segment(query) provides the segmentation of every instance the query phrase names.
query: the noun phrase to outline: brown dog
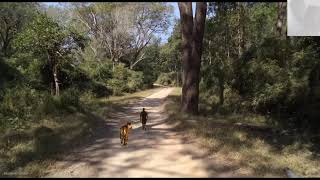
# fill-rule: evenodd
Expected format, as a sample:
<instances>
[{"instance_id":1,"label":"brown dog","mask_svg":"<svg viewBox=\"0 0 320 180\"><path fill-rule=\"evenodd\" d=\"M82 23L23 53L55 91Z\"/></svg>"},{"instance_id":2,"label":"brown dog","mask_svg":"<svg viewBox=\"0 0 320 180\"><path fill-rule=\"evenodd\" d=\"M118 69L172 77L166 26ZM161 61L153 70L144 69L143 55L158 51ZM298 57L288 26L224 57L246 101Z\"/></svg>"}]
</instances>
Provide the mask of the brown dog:
<instances>
[{"instance_id":1,"label":"brown dog","mask_svg":"<svg viewBox=\"0 0 320 180\"><path fill-rule=\"evenodd\" d=\"M127 124L121 127L120 130L120 136L121 144L126 145L128 141L128 138L129 130L132 129L132 125L131 122L127 122Z\"/></svg>"}]
</instances>

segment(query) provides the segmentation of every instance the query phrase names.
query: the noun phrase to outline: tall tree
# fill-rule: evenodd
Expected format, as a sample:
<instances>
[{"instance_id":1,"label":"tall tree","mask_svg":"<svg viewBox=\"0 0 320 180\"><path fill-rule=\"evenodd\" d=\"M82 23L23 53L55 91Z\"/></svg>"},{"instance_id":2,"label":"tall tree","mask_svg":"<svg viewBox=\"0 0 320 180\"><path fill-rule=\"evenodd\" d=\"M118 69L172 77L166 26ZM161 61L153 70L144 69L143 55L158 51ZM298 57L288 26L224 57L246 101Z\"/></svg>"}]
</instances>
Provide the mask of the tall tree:
<instances>
[{"instance_id":1,"label":"tall tree","mask_svg":"<svg viewBox=\"0 0 320 180\"><path fill-rule=\"evenodd\" d=\"M17 3L7 2L4 2L0 3L0 55L9 56L13 53L13 50L11 44L12 41L17 34L22 31L23 27L35 16L35 12L37 11L38 4L36 3Z\"/></svg>"},{"instance_id":2,"label":"tall tree","mask_svg":"<svg viewBox=\"0 0 320 180\"><path fill-rule=\"evenodd\" d=\"M181 110L186 113L197 114L198 112L199 90L200 71L202 50L202 44L204 32L207 7L206 2L197 2L196 7L196 11L194 20L193 22L192 7L192 2L178 2L181 20L182 43L182 47L183 53L182 57L183 67L183 76L182 99L181 98L182 103Z\"/></svg>"},{"instance_id":3,"label":"tall tree","mask_svg":"<svg viewBox=\"0 0 320 180\"><path fill-rule=\"evenodd\" d=\"M203 80L209 87L213 85L218 85L219 89L219 93L220 105L224 104L224 95L225 85L228 80L227 77L231 68L231 59L232 55L231 48L234 42L231 36L232 25L230 15L234 7L234 3L224 2L214 2L209 5L211 11L209 11L209 15L213 15L207 20L206 29L206 35L205 39L206 47L204 52L205 60L203 68L205 72L206 76L203 77ZM238 53L238 49L234 52ZM212 76L208 75L206 74L211 74ZM216 79L216 82L213 81Z\"/></svg>"},{"instance_id":4,"label":"tall tree","mask_svg":"<svg viewBox=\"0 0 320 180\"><path fill-rule=\"evenodd\" d=\"M281 37L285 38L286 36L286 30L287 32L286 23L286 17L287 13L286 15L287 3L285 2L278 2L278 18L276 23L276 27L277 31L279 37Z\"/></svg>"},{"instance_id":5,"label":"tall tree","mask_svg":"<svg viewBox=\"0 0 320 180\"><path fill-rule=\"evenodd\" d=\"M171 9L162 3L129 3L125 4L121 3L98 3L82 4L74 3L76 19L84 26L90 37L91 41L90 46L96 55L102 50L101 55L110 58L114 65L116 64L126 57L129 61L129 67L132 69L140 62L145 59L145 54L143 50L148 45L154 40L156 41L155 34L158 33L162 33L168 28Z\"/></svg>"},{"instance_id":6,"label":"tall tree","mask_svg":"<svg viewBox=\"0 0 320 180\"><path fill-rule=\"evenodd\" d=\"M77 41L82 39L76 36L76 34L66 31L59 26L57 22L48 17L44 14L40 14L14 39L14 45L20 52L32 54L41 59L45 59L49 68L49 73L51 74L50 81L50 85L52 94L59 96L60 92L59 69L64 60L66 60L65 56L71 52L71 50L79 47Z\"/></svg>"}]
</instances>

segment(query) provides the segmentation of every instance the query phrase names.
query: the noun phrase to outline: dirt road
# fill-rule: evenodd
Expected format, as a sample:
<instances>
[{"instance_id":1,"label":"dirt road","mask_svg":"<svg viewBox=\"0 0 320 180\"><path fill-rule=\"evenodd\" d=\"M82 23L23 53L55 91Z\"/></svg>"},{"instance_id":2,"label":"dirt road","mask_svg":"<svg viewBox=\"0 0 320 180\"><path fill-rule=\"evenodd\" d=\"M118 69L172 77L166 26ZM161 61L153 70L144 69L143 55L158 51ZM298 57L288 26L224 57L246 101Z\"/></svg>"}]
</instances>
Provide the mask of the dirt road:
<instances>
[{"instance_id":1,"label":"dirt road","mask_svg":"<svg viewBox=\"0 0 320 180\"><path fill-rule=\"evenodd\" d=\"M105 126L100 127L98 135L95 140L82 148L78 149L66 157L61 161L57 162L50 172L47 177L226 177L235 176L236 168L230 165L224 164L209 158L201 148L183 136L181 132L175 132L172 126L167 124L167 116L162 112L163 108L163 99L168 96L173 88L164 88L144 99L133 104L128 104L125 111L119 112L112 114L113 119L105 120ZM121 146L119 136L119 126L127 120L135 121L139 121L139 113L143 107L145 107L150 119L147 123L147 131L142 131L140 123L134 124L133 129L129 137L129 142L127 146Z\"/></svg>"}]
</instances>

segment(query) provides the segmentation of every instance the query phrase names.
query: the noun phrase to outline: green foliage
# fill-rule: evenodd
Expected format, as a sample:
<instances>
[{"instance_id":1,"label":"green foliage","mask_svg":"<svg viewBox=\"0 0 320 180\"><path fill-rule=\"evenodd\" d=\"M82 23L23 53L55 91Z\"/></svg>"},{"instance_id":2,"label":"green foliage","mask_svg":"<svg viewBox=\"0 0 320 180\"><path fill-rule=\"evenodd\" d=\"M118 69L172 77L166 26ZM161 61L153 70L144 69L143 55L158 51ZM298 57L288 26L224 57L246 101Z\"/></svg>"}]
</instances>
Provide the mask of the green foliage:
<instances>
[{"instance_id":1,"label":"green foliage","mask_svg":"<svg viewBox=\"0 0 320 180\"><path fill-rule=\"evenodd\" d=\"M7 87L11 85L10 82L16 81L17 80L21 78L19 71L15 68L8 64L6 60L0 57L0 100L3 94L3 90Z\"/></svg>"},{"instance_id":2,"label":"green foliage","mask_svg":"<svg viewBox=\"0 0 320 180\"><path fill-rule=\"evenodd\" d=\"M153 86L153 84L156 80L159 75L161 70L161 66L159 62L161 61L161 57L160 56L161 52L160 52L162 48L161 47L158 43L158 42L145 48L145 58L143 61L143 62L137 64L134 69L135 71L139 71L143 73L143 88L149 88Z\"/></svg>"},{"instance_id":3,"label":"green foliage","mask_svg":"<svg viewBox=\"0 0 320 180\"><path fill-rule=\"evenodd\" d=\"M66 36L65 32L61 29L57 23L43 14L39 14L26 28L23 32L18 35L14 42L14 46L22 51L32 52L35 54L39 53L40 54L52 54L59 49L62 42Z\"/></svg>"},{"instance_id":4,"label":"green foliage","mask_svg":"<svg viewBox=\"0 0 320 180\"><path fill-rule=\"evenodd\" d=\"M273 121L278 121L274 124L285 124L291 121L298 127L319 127L320 124L310 119L315 119L319 115L313 110L317 105L320 97L316 92L320 84L319 79L319 40L311 37L291 37L286 39L281 37L277 37L276 28L276 23L278 16L277 3L219 3L211 3L211 7L215 9L215 13L211 13L207 21L204 41L205 45L203 62L201 67L200 96L202 101L210 104L212 108L212 112L227 113L238 112L251 112L264 114L270 116L274 116ZM313 115L308 116L305 112L308 112Z\"/></svg>"},{"instance_id":5,"label":"green foliage","mask_svg":"<svg viewBox=\"0 0 320 180\"><path fill-rule=\"evenodd\" d=\"M113 94L116 95L120 95L124 92L127 91L127 79L129 74L128 70L125 66L124 64L120 64L116 66L115 66L114 70L112 74L112 79L109 79L107 82L107 83L111 88L113 90Z\"/></svg>"},{"instance_id":6,"label":"green foliage","mask_svg":"<svg viewBox=\"0 0 320 180\"><path fill-rule=\"evenodd\" d=\"M107 81L107 83L110 87L112 90L114 95L120 95L125 92L133 92L137 90L142 88L143 84L143 76L142 72L137 72L126 68L124 64L120 64L116 66L115 66L114 70L112 73L112 78Z\"/></svg>"},{"instance_id":7,"label":"green foliage","mask_svg":"<svg viewBox=\"0 0 320 180\"><path fill-rule=\"evenodd\" d=\"M83 60L79 66L77 66L76 70L83 75L83 78L79 79L77 84L77 88L78 88L85 92L89 90L94 93L96 97L108 97L111 93L112 95L112 89L108 88L107 85L107 81L112 78L112 64L108 59L102 62L98 62L95 60L93 58L90 54L86 54L86 55ZM75 84L74 80L71 84ZM75 77L79 77L77 74Z\"/></svg>"},{"instance_id":8,"label":"green foliage","mask_svg":"<svg viewBox=\"0 0 320 180\"><path fill-rule=\"evenodd\" d=\"M134 71L130 70L129 73L127 85L129 93L130 92L134 92L142 88L143 84L143 73L141 72Z\"/></svg>"},{"instance_id":9,"label":"green foliage","mask_svg":"<svg viewBox=\"0 0 320 180\"><path fill-rule=\"evenodd\" d=\"M173 85L177 86L182 84L181 75L182 70L181 55L181 44L182 40L181 39L180 26L180 22L176 20L175 25L173 31L166 44L162 46L160 53L160 64L159 68L161 71L156 82L160 84L167 85ZM179 76L178 78L176 77Z\"/></svg>"},{"instance_id":10,"label":"green foliage","mask_svg":"<svg viewBox=\"0 0 320 180\"><path fill-rule=\"evenodd\" d=\"M40 115L57 114L64 113L73 112L73 108L79 108L80 106L80 91L74 88L70 88L65 90L64 90L60 96L53 96L48 94L44 96L42 101L43 103L38 107L38 111Z\"/></svg>"},{"instance_id":11,"label":"green foliage","mask_svg":"<svg viewBox=\"0 0 320 180\"><path fill-rule=\"evenodd\" d=\"M79 90L78 90L75 88L70 88L64 91L63 92L60 97L61 105L65 108L66 108L71 105L72 106L78 107L79 105L79 98L80 94Z\"/></svg>"},{"instance_id":12,"label":"green foliage","mask_svg":"<svg viewBox=\"0 0 320 180\"><path fill-rule=\"evenodd\" d=\"M178 82L178 81L181 82L181 75L176 73L177 72L171 72L169 73L161 73L156 82L156 83L167 86L175 86L179 85Z\"/></svg>"},{"instance_id":13,"label":"green foliage","mask_svg":"<svg viewBox=\"0 0 320 180\"><path fill-rule=\"evenodd\" d=\"M12 41L15 37L18 34L23 30L30 20L31 21L32 21L37 12L37 9L38 3L32 2L24 2L20 3L8 2L4 2L0 4L0 33L2 38L0 38L0 56L9 57L15 52L15 50L12 46Z\"/></svg>"},{"instance_id":14,"label":"green foliage","mask_svg":"<svg viewBox=\"0 0 320 180\"><path fill-rule=\"evenodd\" d=\"M46 64L45 62L29 53L15 53L11 58L7 60L8 64L16 70L20 76L19 80L23 80L24 82L28 82L29 86L30 86L37 89L47 89L47 84L46 79L48 75L47 73L43 73L44 68Z\"/></svg>"},{"instance_id":15,"label":"green foliage","mask_svg":"<svg viewBox=\"0 0 320 180\"><path fill-rule=\"evenodd\" d=\"M3 117L1 119L1 129L3 128L24 129L28 128L28 122L33 121L34 116L34 112L37 109L41 102L41 94L37 93L35 89L33 89L26 87L13 87L15 88L6 89L3 96L2 100L0 104L0 113Z\"/></svg>"},{"instance_id":16,"label":"green foliage","mask_svg":"<svg viewBox=\"0 0 320 180\"><path fill-rule=\"evenodd\" d=\"M58 149L61 142L60 138L58 135L57 136L53 130L47 127L43 126L41 126L34 130L34 134L35 144L34 142L36 152L38 152L40 156L41 155L47 155L51 153L56 151L56 149Z\"/></svg>"}]
</instances>

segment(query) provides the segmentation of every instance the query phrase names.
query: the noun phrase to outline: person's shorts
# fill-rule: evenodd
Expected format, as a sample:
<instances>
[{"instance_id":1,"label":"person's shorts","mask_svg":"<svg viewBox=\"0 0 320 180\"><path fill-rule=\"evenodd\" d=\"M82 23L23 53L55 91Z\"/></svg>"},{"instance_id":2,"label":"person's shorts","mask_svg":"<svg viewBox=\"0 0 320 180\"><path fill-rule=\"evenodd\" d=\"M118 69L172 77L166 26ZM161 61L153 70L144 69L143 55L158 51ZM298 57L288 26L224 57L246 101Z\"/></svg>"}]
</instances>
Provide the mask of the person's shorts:
<instances>
[{"instance_id":1,"label":"person's shorts","mask_svg":"<svg viewBox=\"0 0 320 180\"><path fill-rule=\"evenodd\" d=\"M144 124L145 125L147 121L146 120L142 120L142 124Z\"/></svg>"}]
</instances>

